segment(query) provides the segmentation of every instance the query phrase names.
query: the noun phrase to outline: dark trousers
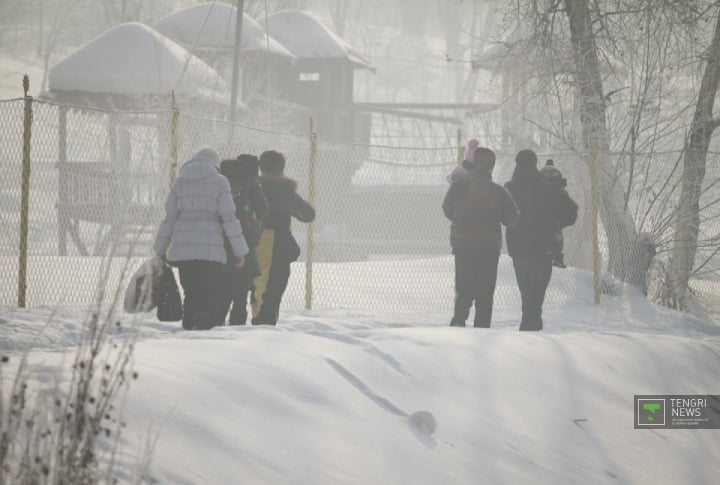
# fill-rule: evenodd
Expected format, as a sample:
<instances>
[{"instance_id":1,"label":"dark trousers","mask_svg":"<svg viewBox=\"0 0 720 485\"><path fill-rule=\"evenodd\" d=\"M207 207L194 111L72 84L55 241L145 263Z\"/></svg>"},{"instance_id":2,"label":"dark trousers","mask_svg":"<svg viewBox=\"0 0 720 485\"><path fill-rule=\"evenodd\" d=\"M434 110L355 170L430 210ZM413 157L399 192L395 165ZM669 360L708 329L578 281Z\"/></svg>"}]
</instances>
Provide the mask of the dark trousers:
<instances>
[{"instance_id":1,"label":"dark trousers","mask_svg":"<svg viewBox=\"0 0 720 485\"><path fill-rule=\"evenodd\" d=\"M177 263L180 281L185 295L183 305L183 328L187 330L195 329L205 329L210 328L219 323L215 319L215 313L213 309L216 299L217 284L223 264L215 262L192 260Z\"/></svg>"},{"instance_id":2,"label":"dark trousers","mask_svg":"<svg viewBox=\"0 0 720 485\"><path fill-rule=\"evenodd\" d=\"M472 252L455 252L455 296L454 315L450 325L457 326L465 326L465 322L469 315L470 308L474 301L475 306L474 327L490 327L495 288L496 284L499 255L499 251L476 251Z\"/></svg>"},{"instance_id":3,"label":"dark trousers","mask_svg":"<svg viewBox=\"0 0 720 485\"><path fill-rule=\"evenodd\" d=\"M522 317L520 327L520 331L538 331L543 329L542 312L542 307L552 272L552 255L532 257L513 257L513 263L518 287L520 291L522 304Z\"/></svg>"},{"instance_id":4,"label":"dark trousers","mask_svg":"<svg viewBox=\"0 0 720 485\"><path fill-rule=\"evenodd\" d=\"M216 305L217 317L214 319L221 324L224 323L229 311L229 325L242 325L246 324L248 313L247 309L248 299L248 295L252 287L252 282L245 272L229 270L225 267L220 276L220 286L217 293L218 296Z\"/></svg>"}]
</instances>

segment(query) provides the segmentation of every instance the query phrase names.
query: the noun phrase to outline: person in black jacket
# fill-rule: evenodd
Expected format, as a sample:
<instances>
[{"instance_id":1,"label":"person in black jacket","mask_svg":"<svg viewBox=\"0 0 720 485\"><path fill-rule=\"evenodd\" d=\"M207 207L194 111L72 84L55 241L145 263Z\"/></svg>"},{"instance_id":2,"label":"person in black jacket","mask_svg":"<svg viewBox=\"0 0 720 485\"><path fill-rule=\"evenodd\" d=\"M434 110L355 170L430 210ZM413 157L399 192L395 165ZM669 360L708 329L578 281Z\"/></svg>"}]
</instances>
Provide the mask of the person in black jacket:
<instances>
[{"instance_id":1,"label":"person in black jacket","mask_svg":"<svg viewBox=\"0 0 720 485\"><path fill-rule=\"evenodd\" d=\"M491 176L496 157L493 151L487 148L479 147L474 152L472 170L450 186L442 205L445 216L451 220L451 244L455 262L455 294L454 313L450 326L464 326L474 300L475 306L474 327L490 328L499 257L502 244L501 224L511 227L517 223L519 216L518 210L512 197L505 188L493 182Z\"/></svg>"},{"instance_id":2,"label":"person in black jacket","mask_svg":"<svg viewBox=\"0 0 720 485\"><path fill-rule=\"evenodd\" d=\"M296 192L297 182L283 175L285 164L284 155L276 151L266 151L261 154L259 162L261 174L260 178L269 206L269 212L263 222L263 227L257 251L261 274L255 278L252 300L253 324L261 324L276 325L278 320L280 304L289 279L291 262L298 260L300 249L291 232L291 221L293 217L302 222L309 223L315 220L315 209Z\"/></svg>"},{"instance_id":3,"label":"person in black jacket","mask_svg":"<svg viewBox=\"0 0 720 485\"><path fill-rule=\"evenodd\" d=\"M578 206L564 189L547 181L540 173L537 167L537 155L531 150L521 150L516 156L516 167L510 181L504 184L513 197L520 211L519 223L505 232L508 252L512 259L522 302L522 318L519 330L537 331L543 328L542 307L552 272L553 253L556 247L555 233L557 227L563 228L574 224L577 217Z\"/></svg>"},{"instance_id":4,"label":"person in black jacket","mask_svg":"<svg viewBox=\"0 0 720 485\"><path fill-rule=\"evenodd\" d=\"M229 310L229 325L244 325L247 320L247 309L248 297L253 285L253 279L261 273L256 253L262 227L262 219L267 215L269 207L258 177L258 157L244 153L235 159L223 160L220 165L220 172L229 180L236 209L236 216L240 222L249 249L243 268L238 268L231 264L226 264L221 274L217 302L215 306L216 315L215 320L223 326ZM226 243L226 250L230 251L230 247Z\"/></svg>"}]
</instances>

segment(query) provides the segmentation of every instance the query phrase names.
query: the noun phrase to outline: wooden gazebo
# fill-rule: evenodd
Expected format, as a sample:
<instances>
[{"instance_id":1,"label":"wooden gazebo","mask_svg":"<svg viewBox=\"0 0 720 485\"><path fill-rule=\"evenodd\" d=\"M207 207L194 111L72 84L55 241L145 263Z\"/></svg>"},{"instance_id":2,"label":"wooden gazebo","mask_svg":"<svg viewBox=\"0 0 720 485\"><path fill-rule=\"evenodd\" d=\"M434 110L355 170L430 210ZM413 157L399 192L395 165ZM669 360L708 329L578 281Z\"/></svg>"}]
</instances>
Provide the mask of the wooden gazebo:
<instances>
[{"instance_id":1,"label":"wooden gazebo","mask_svg":"<svg viewBox=\"0 0 720 485\"><path fill-rule=\"evenodd\" d=\"M207 110L226 110L229 94L224 82L212 68L163 35L143 24L133 22L119 25L100 35L53 66L49 74L49 90L41 94L39 98L60 104L58 124L58 190L57 208L59 253L68 254L68 235L80 254L102 253L111 241L117 242L156 225L162 213L164 197L177 166L177 109L202 107ZM97 225L95 233L104 232L91 252L80 228L81 223Z\"/></svg>"}]
</instances>

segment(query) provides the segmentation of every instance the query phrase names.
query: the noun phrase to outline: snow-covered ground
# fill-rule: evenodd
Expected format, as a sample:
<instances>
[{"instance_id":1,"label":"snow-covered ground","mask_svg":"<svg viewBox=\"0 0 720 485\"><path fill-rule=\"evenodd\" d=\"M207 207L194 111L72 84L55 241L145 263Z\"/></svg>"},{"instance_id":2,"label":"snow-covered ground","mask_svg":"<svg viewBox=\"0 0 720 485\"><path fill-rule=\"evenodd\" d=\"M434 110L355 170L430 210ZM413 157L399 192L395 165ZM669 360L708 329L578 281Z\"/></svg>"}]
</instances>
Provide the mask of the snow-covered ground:
<instances>
[{"instance_id":1,"label":"snow-covered ground","mask_svg":"<svg viewBox=\"0 0 720 485\"><path fill-rule=\"evenodd\" d=\"M632 397L637 394L720 394L720 327L714 322L655 306L628 294L605 298L599 307L583 301L549 309L545 314L546 328L542 333L518 333L518 310L504 308L495 312L492 329L448 328L451 302L437 311L413 314L343 308L283 312L278 327L226 327L196 332L181 331L176 323L159 323L151 312L136 320L140 338L135 347L135 366L140 378L132 382L123 414L129 426L124 430L120 472L125 478L133 475L132 465L150 439L157 438L148 483L181 484L510 484L531 483L712 484L720 474L720 430L634 430ZM39 382L51 382L55 367L72 353L80 335L84 310L70 308L0 309L0 352L13 358L33 344L30 359ZM504 271L499 284L512 285ZM586 284L591 278L581 277L576 284ZM49 320L43 335L31 343Z\"/></svg>"}]
</instances>

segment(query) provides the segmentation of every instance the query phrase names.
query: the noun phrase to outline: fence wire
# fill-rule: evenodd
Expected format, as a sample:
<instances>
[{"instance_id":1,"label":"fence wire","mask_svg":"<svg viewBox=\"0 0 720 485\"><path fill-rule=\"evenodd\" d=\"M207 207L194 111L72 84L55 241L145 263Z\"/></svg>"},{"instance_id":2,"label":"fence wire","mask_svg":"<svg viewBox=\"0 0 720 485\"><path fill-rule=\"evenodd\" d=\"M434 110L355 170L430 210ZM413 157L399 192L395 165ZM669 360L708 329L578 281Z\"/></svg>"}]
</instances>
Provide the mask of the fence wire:
<instances>
[{"instance_id":1,"label":"fence wire","mask_svg":"<svg viewBox=\"0 0 720 485\"><path fill-rule=\"evenodd\" d=\"M312 156L312 138L307 134L270 132L178 112L120 112L58 105L34 100L31 134L27 270L27 306L87 304L93 300L104 261L111 261L109 274L101 278L108 296L125 285L124 271L131 272L152 253L152 244L174 169L203 147L214 147L223 159L273 149L286 154L286 174L298 182L298 192L315 204L318 219L311 225L293 223L293 230L303 251L301 258L294 266L282 308L287 311L302 308L311 300L313 308L349 308L391 312L452 311L454 270L449 241L449 223L442 214L441 203L448 186L444 176L457 164L459 147L401 147L363 145L316 139L316 156ZM24 99L0 101L0 265L0 304L14 306L18 304L24 117ZM639 233L646 235L658 252L651 267L648 291L652 295L662 275L671 239L671 209L678 193L680 151L637 158L634 179L622 188ZM567 152L539 153L541 162L552 157L568 179L568 191L582 208L577 224L565 231L566 260L573 267L555 271L545 300L548 307L593 300L591 192L587 164L577 153ZM718 230L720 187L716 164L710 164L703 199L703 224L692 288L709 299L718 297ZM499 309L521 308L510 259L502 254L494 306ZM511 179L514 154L500 151L493 179L501 183ZM600 246L604 266L610 256L605 232L600 230ZM308 260L309 244L312 240L312 262Z\"/></svg>"}]
</instances>

